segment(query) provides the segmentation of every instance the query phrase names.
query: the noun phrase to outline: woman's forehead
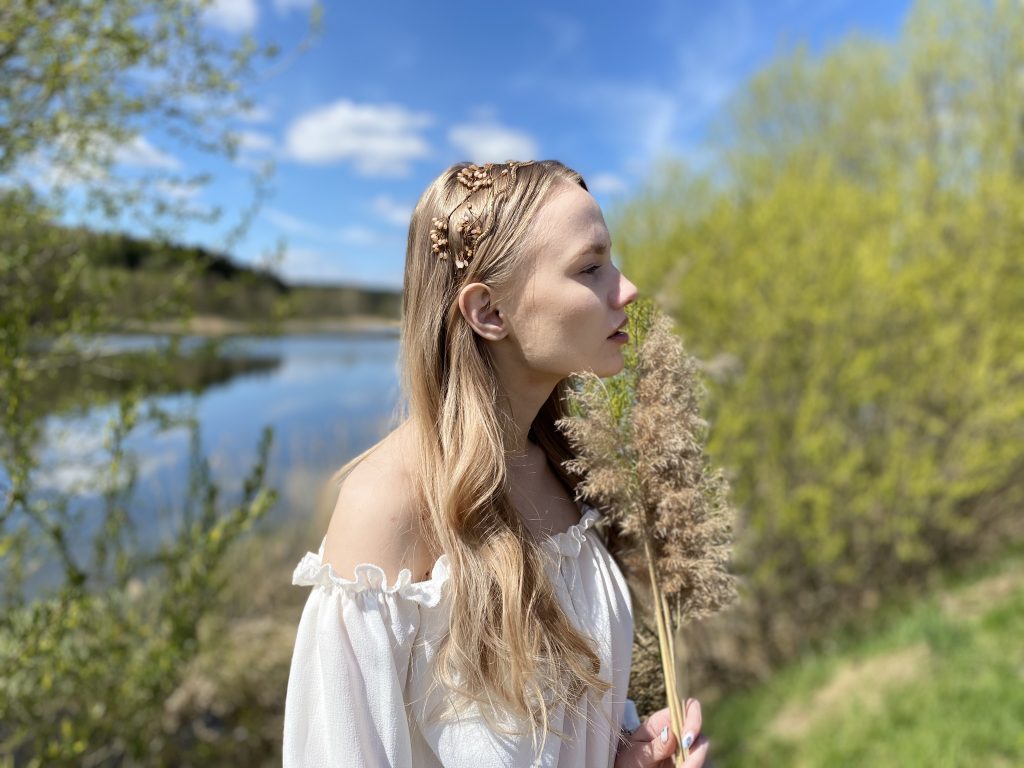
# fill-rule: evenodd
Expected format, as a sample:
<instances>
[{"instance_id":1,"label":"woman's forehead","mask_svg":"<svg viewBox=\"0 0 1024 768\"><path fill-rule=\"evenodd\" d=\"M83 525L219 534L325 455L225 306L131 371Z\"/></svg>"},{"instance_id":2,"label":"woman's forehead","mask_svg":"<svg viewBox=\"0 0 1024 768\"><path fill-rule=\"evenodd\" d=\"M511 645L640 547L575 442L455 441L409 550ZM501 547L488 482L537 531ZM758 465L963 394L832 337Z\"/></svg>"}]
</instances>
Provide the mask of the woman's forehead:
<instances>
[{"instance_id":1,"label":"woman's forehead","mask_svg":"<svg viewBox=\"0 0 1024 768\"><path fill-rule=\"evenodd\" d=\"M600 207L589 192L576 185L562 184L541 207L534 222L537 245L556 246L565 258L571 258L590 246L607 246L609 235Z\"/></svg>"}]
</instances>

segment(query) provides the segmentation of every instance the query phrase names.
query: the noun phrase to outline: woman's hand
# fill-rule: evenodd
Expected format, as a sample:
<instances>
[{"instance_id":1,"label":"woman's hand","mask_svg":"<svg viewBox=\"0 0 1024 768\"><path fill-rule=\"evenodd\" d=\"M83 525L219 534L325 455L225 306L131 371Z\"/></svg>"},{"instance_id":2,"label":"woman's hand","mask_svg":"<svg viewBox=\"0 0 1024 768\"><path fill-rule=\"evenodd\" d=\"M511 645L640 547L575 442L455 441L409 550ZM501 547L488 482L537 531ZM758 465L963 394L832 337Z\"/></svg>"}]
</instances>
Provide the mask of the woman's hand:
<instances>
[{"instance_id":1,"label":"woman's hand","mask_svg":"<svg viewBox=\"0 0 1024 768\"><path fill-rule=\"evenodd\" d=\"M677 737L671 730L671 714L667 707L651 715L629 738L629 744L623 747L615 759L614 768L674 768L673 756L677 747ZM686 700L683 738L690 736L692 740L689 755L684 764L684 768L711 768L707 758L709 742L700 732L702 723L700 703L693 698ZM667 738L664 742L660 737L664 728Z\"/></svg>"}]
</instances>

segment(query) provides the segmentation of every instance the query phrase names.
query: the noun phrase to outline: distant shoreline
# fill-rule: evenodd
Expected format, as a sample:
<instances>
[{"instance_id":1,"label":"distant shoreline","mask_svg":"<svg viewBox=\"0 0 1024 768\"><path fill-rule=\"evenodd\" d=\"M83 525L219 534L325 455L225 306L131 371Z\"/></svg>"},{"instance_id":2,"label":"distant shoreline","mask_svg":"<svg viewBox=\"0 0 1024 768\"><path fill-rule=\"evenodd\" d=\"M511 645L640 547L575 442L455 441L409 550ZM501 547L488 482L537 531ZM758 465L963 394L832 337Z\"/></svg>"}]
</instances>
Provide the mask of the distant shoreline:
<instances>
[{"instance_id":1,"label":"distant shoreline","mask_svg":"<svg viewBox=\"0 0 1024 768\"><path fill-rule=\"evenodd\" d=\"M314 319L299 318L282 320L271 327L265 324L211 315L196 315L184 321L158 321L154 322L128 321L118 331L122 333L133 334L151 334L180 333L199 336L219 337L235 335L259 335L271 332L283 335L295 335L322 334L327 335L377 333L389 335L398 335L400 320L373 316L356 316Z\"/></svg>"}]
</instances>

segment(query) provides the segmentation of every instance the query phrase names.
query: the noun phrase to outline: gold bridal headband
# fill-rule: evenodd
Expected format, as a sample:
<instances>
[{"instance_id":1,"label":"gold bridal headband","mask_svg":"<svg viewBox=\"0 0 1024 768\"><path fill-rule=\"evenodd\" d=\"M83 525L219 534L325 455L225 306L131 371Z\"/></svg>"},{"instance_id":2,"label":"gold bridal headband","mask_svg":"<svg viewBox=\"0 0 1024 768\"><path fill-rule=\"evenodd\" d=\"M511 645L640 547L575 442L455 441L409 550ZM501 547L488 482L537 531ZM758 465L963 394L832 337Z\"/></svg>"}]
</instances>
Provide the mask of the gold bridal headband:
<instances>
[{"instance_id":1,"label":"gold bridal headband","mask_svg":"<svg viewBox=\"0 0 1024 768\"><path fill-rule=\"evenodd\" d=\"M481 166L472 164L462 168L457 175L457 182L468 189L467 197L444 219L433 217L430 235L431 249L439 261L447 261L450 255L457 269L465 268L471 261L483 234L480 224L484 212L474 211L474 207L466 204L477 191L483 188L493 188L496 181L504 181L501 191L507 190L515 181L517 168L534 163L534 161L516 162L510 161L500 166L493 163L488 163ZM464 204L466 208L454 229L458 233L461 248L452 253L449 237L451 230L451 218ZM501 167L500 173L496 177L490 172L497 167ZM495 201L491 198L490 205Z\"/></svg>"}]
</instances>

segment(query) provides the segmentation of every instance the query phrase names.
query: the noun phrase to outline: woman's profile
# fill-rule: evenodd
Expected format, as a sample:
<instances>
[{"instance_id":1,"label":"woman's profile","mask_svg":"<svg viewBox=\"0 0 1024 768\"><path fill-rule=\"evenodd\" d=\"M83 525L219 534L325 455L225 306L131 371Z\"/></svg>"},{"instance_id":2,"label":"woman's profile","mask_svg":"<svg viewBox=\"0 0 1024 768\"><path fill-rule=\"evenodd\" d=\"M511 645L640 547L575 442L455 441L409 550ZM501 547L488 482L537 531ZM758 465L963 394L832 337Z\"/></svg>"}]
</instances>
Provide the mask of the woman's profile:
<instances>
[{"instance_id":1,"label":"woman's profile","mask_svg":"<svg viewBox=\"0 0 1024 768\"><path fill-rule=\"evenodd\" d=\"M554 424L564 413L571 374L588 370L604 378L622 370L626 306L637 298L637 290L612 262L608 228L581 175L555 160L478 165L459 163L445 170L422 194L411 216L404 272L400 348L401 400L394 430L335 474L338 498L319 553L308 553L296 567L293 584L312 587L299 624L288 683L284 730L284 766L399 766L465 768L492 766L669 766L677 746L666 708L641 723L627 694L633 639L632 607L625 579L598 532L603 511L577 500L577 478L562 465L575 454ZM689 701L683 738L694 741L686 768L706 765L707 741L700 733L700 705Z\"/></svg>"}]
</instances>

